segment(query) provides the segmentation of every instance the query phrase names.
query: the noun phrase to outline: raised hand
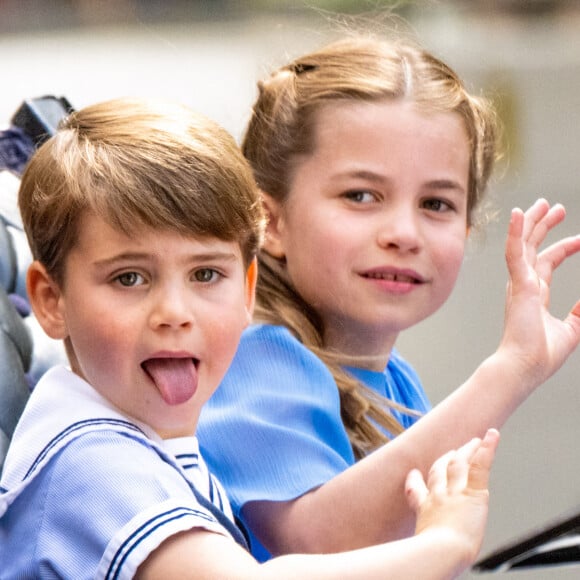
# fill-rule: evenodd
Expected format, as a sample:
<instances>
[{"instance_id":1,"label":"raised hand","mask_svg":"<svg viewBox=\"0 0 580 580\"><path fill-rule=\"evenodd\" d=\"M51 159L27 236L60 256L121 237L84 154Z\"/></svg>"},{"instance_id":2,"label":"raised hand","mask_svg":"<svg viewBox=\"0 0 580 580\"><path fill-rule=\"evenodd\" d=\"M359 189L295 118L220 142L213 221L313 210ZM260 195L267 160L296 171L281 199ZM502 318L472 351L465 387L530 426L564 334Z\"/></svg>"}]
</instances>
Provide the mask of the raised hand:
<instances>
[{"instance_id":1,"label":"raised hand","mask_svg":"<svg viewBox=\"0 0 580 580\"><path fill-rule=\"evenodd\" d=\"M540 252L539 248L549 232L565 219L565 208L559 204L551 206L545 199L538 199L525 213L518 209L512 210L506 245L506 258L509 275L507 291L504 332L499 350L512 358L514 369L523 379L528 379L532 388L544 381L557 371L580 342L580 299L562 321L550 314L550 286L554 272L566 259L580 251L580 235L561 239Z\"/></svg>"},{"instance_id":2,"label":"raised hand","mask_svg":"<svg viewBox=\"0 0 580 580\"><path fill-rule=\"evenodd\" d=\"M408 475L405 488L409 504L417 516L416 534L425 533L450 534L455 536L458 544L464 551L466 564L473 562L479 552L483 538L487 519L489 494L488 489L489 476L499 439L498 430L489 429L483 439L475 438L457 450L448 452L437 460L430 469L426 483L419 470L412 470Z\"/></svg>"}]
</instances>

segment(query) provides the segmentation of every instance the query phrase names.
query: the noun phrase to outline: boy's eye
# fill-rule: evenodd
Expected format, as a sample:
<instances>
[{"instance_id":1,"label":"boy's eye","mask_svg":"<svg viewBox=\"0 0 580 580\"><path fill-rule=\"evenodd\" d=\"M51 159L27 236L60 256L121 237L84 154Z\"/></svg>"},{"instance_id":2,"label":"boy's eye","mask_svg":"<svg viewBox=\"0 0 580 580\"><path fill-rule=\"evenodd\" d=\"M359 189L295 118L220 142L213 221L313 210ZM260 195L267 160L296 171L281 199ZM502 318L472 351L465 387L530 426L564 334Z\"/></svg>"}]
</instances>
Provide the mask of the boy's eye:
<instances>
[{"instance_id":1,"label":"boy's eye","mask_svg":"<svg viewBox=\"0 0 580 580\"><path fill-rule=\"evenodd\" d=\"M126 272L119 275L116 279L122 286L129 287L135 286L144 282L144 278L139 274L135 272Z\"/></svg>"},{"instance_id":2,"label":"boy's eye","mask_svg":"<svg viewBox=\"0 0 580 580\"><path fill-rule=\"evenodd\" d=\"M442 212L449 211L453 209L450 203L438 198L434 198L432 199L428 199L423 202L423 207L431 211L438 212Z\"/></svg>"},{"instance_id":3,"label":"boy's eye","mask_svg":"<svg viewBox=\"0 0 580 580\"><path fill-rule=\"evenodd\" d=\"M214 281L219 275L217 271L213 269L209 268L204 268L195 271L194 275L195 281L206 283Z\"/></svg>"},{"instance_id":4,"label":"boy's eye","mask_svg":"<svg viewBox=\"0 0 580 580\"><path fill-rule=\"evenodd\" d=\"M354 191L349 191L344 194L344 197L349 200L358 203L369 203L373 202L376 198L374 194L369 191L365 190L352 190Z\"/></svg>"}]
</instances>

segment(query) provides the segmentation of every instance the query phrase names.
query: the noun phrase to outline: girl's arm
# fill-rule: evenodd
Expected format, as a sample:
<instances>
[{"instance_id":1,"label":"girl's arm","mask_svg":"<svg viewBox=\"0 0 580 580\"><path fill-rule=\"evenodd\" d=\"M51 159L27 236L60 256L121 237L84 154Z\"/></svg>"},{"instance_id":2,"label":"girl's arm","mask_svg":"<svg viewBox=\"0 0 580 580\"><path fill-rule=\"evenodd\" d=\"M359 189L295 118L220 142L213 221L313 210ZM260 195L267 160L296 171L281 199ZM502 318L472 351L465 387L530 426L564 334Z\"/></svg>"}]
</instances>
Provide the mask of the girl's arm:
<instances>
[{"instance_id":1,"label":"girl's arm","mask_svg":"<svg viewBox=\"0 0 580 580\"><path fill-rule=\"evenodd\" d=\"M488 508L488 483L490 470L500 435L494 430L488 432L483 440L474 439L457 451L448 453L442 457L432 466L426 483L419 471L411 471L406 480L406 493L410 510L417 514L417 536L395 542L337 554L325 555L291 555L275 558L261 565L229 538L202 530L183 532L162 544L139 569L137 578L222 579L272 579L281 580L299 577L308 580L375 578L441 580L456 577L474 561L479 551L483 537Z\"/></svg>"},{"instance_id":2,"label":"girl's arm","mask_svg":"<svg viewBox=\"0 0 580 580\"><path fill-rule=\"evenodd\" d=\"M563 321L553 317L549 311L549 290L553 273L566 258L580 251L580 235L560 240L538 254L538 249L549 232L565 218L565 209L559 205L551 206L544 200L539 200L524 213L517 209L512 212L506 244L506 258L509 272L504 333L497 351L482 363L469 379L413 426L394 440L323 485L290 502L249 502L244 507L244 514L253 530L273 554L310 551L337 551L365 546L408 536L414 528L414 514L402 499L406 473L415 466L425 473L433 461L447 449L454 448L472 437L480 436L490 427L500 428L524 400L543 382L559 369L580 342L580 301Z\"/></svg>"}]
</instances>

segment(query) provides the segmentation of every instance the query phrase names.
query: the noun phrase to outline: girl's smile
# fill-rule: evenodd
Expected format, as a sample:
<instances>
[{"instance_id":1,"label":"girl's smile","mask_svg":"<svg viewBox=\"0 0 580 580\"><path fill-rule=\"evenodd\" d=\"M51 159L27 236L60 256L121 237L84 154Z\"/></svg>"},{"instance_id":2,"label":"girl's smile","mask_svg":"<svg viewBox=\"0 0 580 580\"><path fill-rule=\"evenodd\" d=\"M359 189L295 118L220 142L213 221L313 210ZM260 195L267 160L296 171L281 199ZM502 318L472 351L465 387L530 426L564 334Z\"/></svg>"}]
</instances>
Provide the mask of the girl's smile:
<instances>
[{"instance_id":1,"label":"girl's smile","mask_svg":"<svg viewBox=\"0 0 580 580\"><path fill-rule=\"evenodd\" d=\"M417 272L410 270L387 269L379 268L360 273L362 277L376 282L384 291L398 294L402 294L413 291L414 287L425 283L426 281Z\"/></svg>"}]
</instances>

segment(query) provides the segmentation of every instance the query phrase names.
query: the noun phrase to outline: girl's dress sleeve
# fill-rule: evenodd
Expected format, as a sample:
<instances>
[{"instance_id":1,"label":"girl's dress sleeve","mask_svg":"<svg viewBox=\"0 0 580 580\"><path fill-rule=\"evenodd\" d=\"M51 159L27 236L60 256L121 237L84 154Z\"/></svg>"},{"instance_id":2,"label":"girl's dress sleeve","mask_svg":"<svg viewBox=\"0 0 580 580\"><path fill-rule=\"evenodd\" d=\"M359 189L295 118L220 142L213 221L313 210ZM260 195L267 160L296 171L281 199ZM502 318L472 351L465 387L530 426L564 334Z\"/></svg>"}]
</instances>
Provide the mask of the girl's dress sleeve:
<instances>
[{"instance_id":1,"label":"girl's dress sleeve","mask_svg":"<svg viewBox=\"0 0 580 580\"><path fill-rule=\"evenodd\" d=\"M226 488L235 513L239 517L244 503L254 500L284 501L295 498L324 483L354 463L352 449L341 419L339 393L333 378L323 363L282 327L256 324L245 332L232 365L225 378L202 412L197 432L203 454L209 466Z\"/></svg>"}]
</instances>

